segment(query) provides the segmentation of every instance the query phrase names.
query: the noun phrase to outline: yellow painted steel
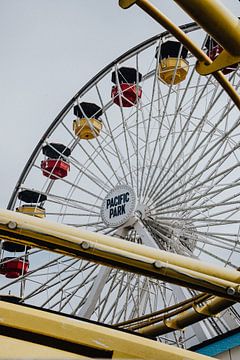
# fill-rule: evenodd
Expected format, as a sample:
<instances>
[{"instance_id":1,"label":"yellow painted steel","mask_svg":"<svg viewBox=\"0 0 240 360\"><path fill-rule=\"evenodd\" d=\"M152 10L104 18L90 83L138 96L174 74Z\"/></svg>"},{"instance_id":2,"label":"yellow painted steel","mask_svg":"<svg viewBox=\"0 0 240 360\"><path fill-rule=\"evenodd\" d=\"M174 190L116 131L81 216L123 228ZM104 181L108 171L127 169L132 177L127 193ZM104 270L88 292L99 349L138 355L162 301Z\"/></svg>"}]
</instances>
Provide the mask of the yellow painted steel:
<instances>
[{"instance_id":1,"label":"yellow painted steel","mask_svg":"<svg viewBox=\"0 0 240 360\"><path fill-rule=\"evenodd\" d=\"M64 358L85 358L100 357L102 351L102 358L124 359L179 360L207 360L212 358L171 346L105 326L94 323L81 320L21 305L0 301L0 324L1 334L0 338L2 342L0 354L0 359L24 359L33 358L37 359L48 358L53 359Z\"/></svg>"},{"instance_id":2,"label":"yellow painted steel","mask_svg":"<svg viewBox=\"0 0 240 360\"><path fill-rule=\"evenodd\" d=\"M212 37L231 55L240 57L240 22L238 18L234 15L223 5L221 1L215 0L173 0L186 12Z\"/></svg>"},{"instance_id":3,"label":"yellow painted steel","mask_svg":"<svg viewBox=\"0 0 240 360\"><path fill-rule=\"evenodd\" d=\"M86 359L86 356L77 355L68 351L53 348L32 342L29 342L21 339L17 339L9 336L5 336L0 334L0 345L1 343L0 359L8 360L12 359L17 360L17 359L32 360L40 360L45 359L43 360L52 359L56 360L63 359L63 360L70 359Z\"/></svg>"},{"instance_id":4,"label":"yellow painted steel","mask_svg":"<svg viewBox=\"0 0 240 360\"><path fill-rule=\"evenodd\" d=\"M207 294L200 294L190 299L185 300L182 302L160 310L154 313L146 315L117 324L115 326L137 332L151 337L158 336L168 333L174 330L179 330L191 325L208 317L218 316L219 313L234 304L232 301L217 297L214 297Z\"/></svg>"},{"instance_id":5,"label":"yellow painted steel","mask_svg":"<svg viewBox=\"0 0 240 360\"><path fill-rule=\"evenodd\" d=\"M147 0L138 0L134 1L128 0L120 0L119 5L123 8L127 8L136 3L136 4L141 8L166 29L178 40L198 59L201 64L196 68L204 71L202 72L206 71L206 67L211 70L210 65L211 67L212 62L210 58L176 25L165 15L161 12ZM240 96L221 71L217 71L212 74L221 85L240 110ZM226 66L226 62L219 67L222 68ZM232 64L236 61L236 57L234 57ZM208 0L214 2L216 0ZM228 29L225 29L227 34ZM195 0L197 1L201 2L201 0ZM219 22L222 20L219 18ZM187 0L185 1L192 2ZM231 36L231 34L228 35Z\"/></svg>"},{"instance_id":6,"label":"yellow painted steel","mask_svg":"<svg viewBox=\"0 0 240 360\"><path fill-rule=\"evenodd\" d=\"M215 316L222 311L234 304L230 300L226 300L222 298L217 297L213 297L201 305L193 304L190 308L185 310L183 306L177 313L171 313L161 319L158 323L144 326L137 331L140 333L149 336L158 336L176 330L182 329L194 323L202 320L206 318Z\"/></svg>"},{"instance_id":7,"label":"yellow painted steel","mask_svg":"<svg viewBox=\"0 0 240 360\"><path fill-rule=\"evenodd\" d=\"M233 305L233 302L216 296L214 297L207 294L200 294L190 299L184 300L183 302L170 306L167 308L159 310L154 313L146 315L117 324L115 326L143 334L143 335L152 337L166 334L174 330L179 330L209 317L218 316L220 312Z\"/></svg>"},{"instance_id":8,"label":"yellow painted steel","mask_svg":"<svg viewBox=\"0 0 240 360\"><path fill-rule=\"evenodd\" d=\"M218 55L211 65L206 65L204 61L198 63L196 69L202 75L206 75L222 69L230 65L240 62L240 20L229 11L219 0L173 0L186 12L213 38L220 44L225 51Z\"/></svg>"},{"instance_id":9,"label":"yellow painted steel","mask_svg":"<svg viewBox=\"0 0 240 360\"><path fill-rule=\"evenodd\" d=\"M202 294L202 293L190 298L176 304L174 304L151 313L143 315L139 317L131 319L115 324L114 326L121 328L135 330L145 327L146 325L150 325L159 322L165 318L170 317L174 314L175 315L184 309L185 311L193 306L200 304L209 300L212 296L208 294Z\"/></svg>"},{"instance_id":10,"label":"yellow painted steel","mask_svg":"<svg viewBox=\"0 0 240 360\"><path fill-rule=\"evenodd\" d=\"M136 0L119 0L119 4L122 8L126 9L130 7L138 1Z\"/></svg>"},{"instance_id":11,"label":"yellow painted steel","mask_svg":"<svg viewBox=\"0 0 240 360\"><path fill-rule=\"evenodd\" d=\"M203 61L198 61L196 65L196 70L202 75L207 75L216 71L221 70L231 65L232 65L236 64L240 62L240 56L233 56L229 54L225 51L222 51L210 65L207 64Z\"/></svg>"},{"instance_id":12,"label":"yellow painted steel","mask_svg":"<svg viewBox=\"0 0 240 360\"><path fill-rule=\"evenodd\" d=\"M213 294L219 296L235 301L240 301L240 275L238 271L224 268L161 250L157 250L146 246L124 241L123 240L104 235L83 230L76 229L65 225L55 223L6 210L0 210L0 234L1 238L19 243L46 249L65 254L120 268L124 270L151 276L159 279Z\"/></svg>"}]
</instances>

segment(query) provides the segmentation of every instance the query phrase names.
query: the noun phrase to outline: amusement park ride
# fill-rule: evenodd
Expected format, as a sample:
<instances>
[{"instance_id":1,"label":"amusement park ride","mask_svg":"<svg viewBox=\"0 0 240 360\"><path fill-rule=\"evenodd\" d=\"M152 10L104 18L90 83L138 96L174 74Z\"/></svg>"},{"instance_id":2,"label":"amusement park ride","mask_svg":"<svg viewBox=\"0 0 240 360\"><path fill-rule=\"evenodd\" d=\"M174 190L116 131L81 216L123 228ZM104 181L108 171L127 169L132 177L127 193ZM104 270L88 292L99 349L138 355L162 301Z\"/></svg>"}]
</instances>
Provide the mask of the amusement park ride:
<instances>
[{"instance_id":1,"label":"amusement park ride","mask_svg":"<svg viewBox=\"0 0 240 360\"><path fill-rule=\"evenodd\" d=\"M239 146L240 22L216 0L174 0L196 21L179 28L147 0L120 0L119 5L124 9L136 4L166 28L165 32L148 40L125 53L98 74L77 93L62 110L41 139L25 167L10 200L8 210L0 210L1 257L0 262L0 300L1 358L101 358L197 360L209 358L185 349L239 327L240 274L238 269L240 224L239 217ZM112 86L109 99L105 94L106 86ZM95 95L99 104L91 102ZM55 221L45 220L46 215Z\"/></svg>"}]
</instances>

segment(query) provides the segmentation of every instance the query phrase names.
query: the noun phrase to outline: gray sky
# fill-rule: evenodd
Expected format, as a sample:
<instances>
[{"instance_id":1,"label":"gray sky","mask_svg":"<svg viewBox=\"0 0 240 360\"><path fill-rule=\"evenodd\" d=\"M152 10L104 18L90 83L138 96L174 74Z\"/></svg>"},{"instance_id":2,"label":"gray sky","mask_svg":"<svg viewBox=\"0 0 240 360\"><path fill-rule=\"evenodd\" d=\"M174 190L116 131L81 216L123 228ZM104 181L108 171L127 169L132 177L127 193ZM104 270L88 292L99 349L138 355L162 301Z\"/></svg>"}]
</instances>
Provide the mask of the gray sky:
<instances>
[{"instance_id":1,"label":"gray sky","mask_svg":"<svg viewBox=\"0 0 240 360\"><path fill-rule=\"evenodd\" d=\"M118 5L118 0L0 0L0 94L1 104L0 108L1 130L0 134L1 180L0 207L6 207L9 198L16 182L33 149L45 130L70 98L92 77L105 66L121 54L138 43L162 31L161 27L136 6L124 11ZM173 0L152 0L154 4L172 19L178 25L191 21L177 6ZM225 5L240 17L240 4L238 0L224 0Z\"/></svg>"}]
</instances>

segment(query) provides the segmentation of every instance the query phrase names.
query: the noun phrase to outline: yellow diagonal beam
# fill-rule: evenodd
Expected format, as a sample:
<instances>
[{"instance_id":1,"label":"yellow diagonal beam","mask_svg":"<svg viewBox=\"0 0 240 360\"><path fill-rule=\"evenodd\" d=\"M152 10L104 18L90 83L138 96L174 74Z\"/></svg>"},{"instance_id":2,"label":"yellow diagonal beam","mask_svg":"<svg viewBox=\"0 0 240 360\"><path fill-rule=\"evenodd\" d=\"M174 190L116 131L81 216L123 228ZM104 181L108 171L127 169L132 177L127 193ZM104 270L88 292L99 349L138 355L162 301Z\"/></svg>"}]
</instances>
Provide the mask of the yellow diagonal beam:
<instances>
[{"instance_id":1,"label":"yellow diagonal beam","mask_svg":"<svg viewBox=\"0 0 240 360\"><path fill-rule=\"evenodd\" d=\"M6 210L0 210L0 238L27 245L41 248L85 259L119 268L124 270L149 276L183 286L188 287L226 298L235 301L239 301L240 297L240 276L238 271L219 267L212 265L193 259L179 255L141 245L104 235L83 230L76 229L68 226L51 222L26 215Z\"/></svg>"},{"instance_id":2,"label":"yellow diagonal beam","mask_svg":"<svg viewBox=\"0 0 240 360\"><path fill-rule=\"evenodd\" d=\"M186 12L209 34L230 54L234 56L240 56L240 23L239 19L228 10L220 1L216 0L173 0Z\"/></svg>"},{"instance_id":3,"label":"yellow diagonal beam","mask_svg":"<svg viewBox=\"0 0 240 360\"><path fill-rule=\"evenodd\" d=\"M215 316L219 313L234 304L232 301L228 300L215 296L208 300L200 306L195 304L188 309L180 308L178 312L170 314L157 323L151 325L147 325L139 329L138 332L145 335L153 337L168 333L174 330L179 330L184 328L209 317Z\"/></svg>"}]
</instances>

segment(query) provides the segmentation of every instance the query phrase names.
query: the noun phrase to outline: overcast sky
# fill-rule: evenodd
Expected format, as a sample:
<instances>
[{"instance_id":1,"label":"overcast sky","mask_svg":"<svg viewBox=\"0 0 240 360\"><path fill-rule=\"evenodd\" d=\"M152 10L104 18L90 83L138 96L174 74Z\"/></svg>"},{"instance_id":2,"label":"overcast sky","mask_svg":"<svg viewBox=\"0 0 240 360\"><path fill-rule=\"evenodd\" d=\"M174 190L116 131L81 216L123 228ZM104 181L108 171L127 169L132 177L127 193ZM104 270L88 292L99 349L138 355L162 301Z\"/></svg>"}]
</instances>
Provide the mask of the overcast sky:
<instances>
[{"instance_id":1,"label":"overcast sky","mask_svg":"<svg viewBox=\"0 0 240 360\"><path fill-rule=\"evenodd\" d=\"M0 94L1 104L0 108L1 130L0 134L1 178L0 207L6 207L12 191L19 176L34 147L46 129L66 103L88 80L114 59L138 43L164 30L137 6L127 10L122 10L118 5L118 0L0 0ZM155 0L151 1L173 20L178 25L191 21L172 0ZM224 2L236 15L240 16L240 0L225 0Z\"/></svg>"}]
</instances>

